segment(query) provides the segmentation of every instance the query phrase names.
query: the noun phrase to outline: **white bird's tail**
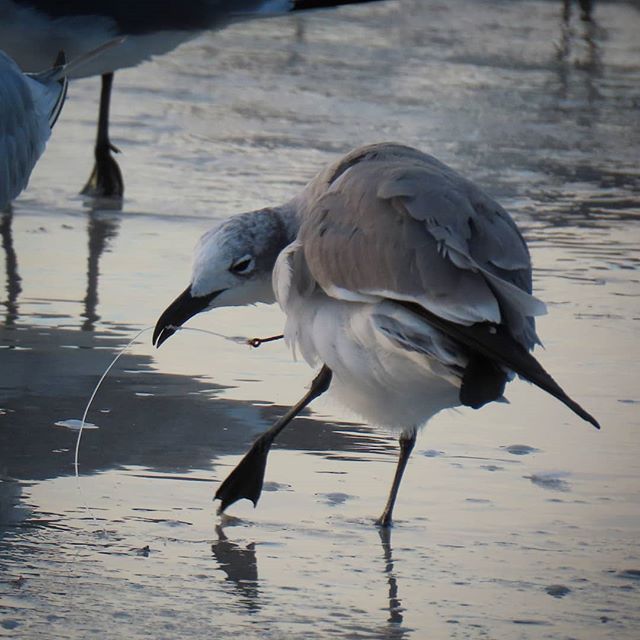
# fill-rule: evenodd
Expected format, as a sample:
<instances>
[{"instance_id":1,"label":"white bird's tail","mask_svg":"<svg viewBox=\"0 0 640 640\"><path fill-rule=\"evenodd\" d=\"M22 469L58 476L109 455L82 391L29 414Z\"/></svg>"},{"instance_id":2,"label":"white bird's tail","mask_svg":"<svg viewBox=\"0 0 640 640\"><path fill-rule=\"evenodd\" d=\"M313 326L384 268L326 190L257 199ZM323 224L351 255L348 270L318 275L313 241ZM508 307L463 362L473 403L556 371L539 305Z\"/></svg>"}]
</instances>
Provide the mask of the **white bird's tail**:
<instances>
[{"instance_id":1,"label":"white bird's tail","mask_svg":"<svg viewBox=\"0 0 640 640\"><path fill-rule=\"evenodd\" d=\"M60 51L52 67L42 72L24 74L37 82L40 89L44 86L44 91L39 91L44 97L48 114L49 128L53 127L59 116L66 98L68 85L68 76L71 71L100 55L105 51L122 43L126 38L120 37L108 41L92 50L81 55L67 63L64 51Z\"/></svg>"}]
</instances>

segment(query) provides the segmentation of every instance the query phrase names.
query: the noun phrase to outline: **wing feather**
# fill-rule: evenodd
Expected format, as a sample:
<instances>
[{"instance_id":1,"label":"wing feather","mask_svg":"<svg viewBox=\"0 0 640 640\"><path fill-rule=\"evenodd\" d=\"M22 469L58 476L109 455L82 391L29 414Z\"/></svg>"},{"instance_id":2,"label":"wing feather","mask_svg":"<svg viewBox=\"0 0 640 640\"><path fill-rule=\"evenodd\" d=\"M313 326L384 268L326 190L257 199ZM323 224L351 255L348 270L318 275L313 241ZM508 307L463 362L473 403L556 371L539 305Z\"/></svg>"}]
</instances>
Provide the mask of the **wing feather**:
<instances>
[{"instance_id":1,"label":"wing feather","mask_svg":"<svg viewBox=\"0 0 640 640\"><path fill-rule=\"evenodd\" d=\"M369 155L343 166L323 193L317 197L305 217L299 236L311 274L328 295L348 299L342 292L418 303L426 309L450 321L468 325L480 322L506 323L514 336L529 349L537 340L531 319L545 311L544 304L531 295L531 265L525 242L508 214L486 194L437 160L413 150L404 158L395 145L391 157Z\"/></svg>"},{"instance_id":2,"label":"wing feather","mask_svg":"<svg viewBox=\"0 0 640 640\"><path fill-rule=\"evenodd\" d=\"M440 367L440 375L460 382L460 403L476 408L502 398L505 385L514 372L552 395L599 429L597 421L565 393L529 352L537 341L533 317L545 311L544 304L531 295L531 263L525 242L509 215L487 195L440 162L417 151L397 145L382 144L358 149L319 174L295 203L301 212L302 224L296 241L279 256L274 283L277 299L288 315L286 332L296 343L304 336L296 319L319 291L337 300L377 302L371 318L378 332L407 353L426 355L431 368Z\"/></svg>"}]
</instances>

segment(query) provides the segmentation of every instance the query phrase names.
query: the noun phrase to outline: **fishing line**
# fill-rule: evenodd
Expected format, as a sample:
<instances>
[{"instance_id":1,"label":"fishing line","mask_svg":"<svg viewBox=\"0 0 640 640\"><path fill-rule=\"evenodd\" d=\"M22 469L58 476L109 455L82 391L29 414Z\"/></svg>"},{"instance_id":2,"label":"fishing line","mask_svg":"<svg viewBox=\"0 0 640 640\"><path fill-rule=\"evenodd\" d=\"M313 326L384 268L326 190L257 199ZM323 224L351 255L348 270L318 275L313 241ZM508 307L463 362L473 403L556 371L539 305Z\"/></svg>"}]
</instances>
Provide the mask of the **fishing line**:
<instances>
[{"instance_id":1,"label":"fishing line","mask_svg":"<svg viewBox=\"0 0 640 640\"><path fill-rule=\"evenodd\" d=\"M123 354L145 333L153 329L153 325L142 329L118 352L101 376L94 389L86 405L80 424L76 441L74 456L74 469L77 489L80 495L83 506L88 512L96 525L99 525L96 518L87 504L82 495L79 472L79 453L82 436L86 423L88 413L100 387L113 367ZM247 344L254 347L258 347L263 342L267 342L275 338L259 339L255 338L249 339L242 337L232 337L209 330L193 327L180 327L170 326L169 329L181 331L189 331L208 334L239 344Z\"/></svg>"},{"instance_id":2,"label":"fishing line","mask_svg":"<svg viewBox=\"0 0 640 640\"><path fill-rule=\"evenodd\" d=\"M144 333L154 327L146 327L138 332L120 351L111 362L103 373L95 387L86 405L81 421L76 442L74 456L74 470L76 482L76 486L84 509L88 512L96 526L98 526L97 520L83 496L80 483L79 472L79 452L81 440L85 425L87 416L92 403L102 383L112 368L119 359L134 342ZM106 533L103 529L102 533Z\"/></svg>"}]
</instances>

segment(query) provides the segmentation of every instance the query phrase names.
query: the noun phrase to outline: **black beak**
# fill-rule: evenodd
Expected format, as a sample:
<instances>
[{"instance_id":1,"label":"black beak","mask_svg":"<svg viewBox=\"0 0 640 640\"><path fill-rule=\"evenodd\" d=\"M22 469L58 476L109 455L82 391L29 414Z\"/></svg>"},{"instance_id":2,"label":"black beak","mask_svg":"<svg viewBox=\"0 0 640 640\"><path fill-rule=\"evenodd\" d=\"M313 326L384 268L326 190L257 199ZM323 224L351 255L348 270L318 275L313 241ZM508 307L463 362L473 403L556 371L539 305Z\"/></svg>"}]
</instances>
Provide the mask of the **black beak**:
<instances>
[{"instance_id":1,"label":"black beak","mask_svg":"<svg viewBox=\"0 0 640 640\"><path fill-rule=\"evenodd\" d=\"M175 333L176 328L181 326L190 318L206 309L214 298L225 290L216 291L208 295L195 297L191 295L189 286L172 302L162 314L156 324L152 339L153 344L158 347L172 335Z\"/></svg>"}]
</instances>

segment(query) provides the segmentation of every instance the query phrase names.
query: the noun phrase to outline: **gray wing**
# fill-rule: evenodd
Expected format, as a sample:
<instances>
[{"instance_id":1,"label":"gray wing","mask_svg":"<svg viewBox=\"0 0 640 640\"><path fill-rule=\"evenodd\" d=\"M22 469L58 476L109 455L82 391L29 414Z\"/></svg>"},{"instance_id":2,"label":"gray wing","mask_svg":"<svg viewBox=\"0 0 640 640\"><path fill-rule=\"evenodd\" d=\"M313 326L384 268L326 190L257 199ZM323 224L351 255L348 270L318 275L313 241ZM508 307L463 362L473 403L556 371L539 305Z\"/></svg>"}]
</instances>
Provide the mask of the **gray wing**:
<instances>
[{"instance_id":1,"label":"gray wing","mask_svg":"<svg viewBox=\"0 0 640 640\"><path fill-rule=\"evenodd\" d=\"M0 51L0 209L2 209L25 188L32 170L43 151L50 132L47 113L43 118L38 110L29 83L34 81L25 77L15 63L7 56Z\"/></svg>"},{"instance_id":2,"label":"gray wing","mask_svg":"<svg viewBox=\"0 0 640 640\"><path fill-rule=\"evenodd\" d=\"M369 156L344 168L307 211L298 237L304 252L304 259L311 276L328 295L349 300L380 298L416 303L445 320L467 325L486 321L506 325L513 337L529 350L537 340L532 317L544 313L544 305L531 295L531 266L527 247L514 222L498 204L474 185L430 156L408 149L404 157L394 145L392 154L378 159Z\"/></svg>"}]
</instances>

